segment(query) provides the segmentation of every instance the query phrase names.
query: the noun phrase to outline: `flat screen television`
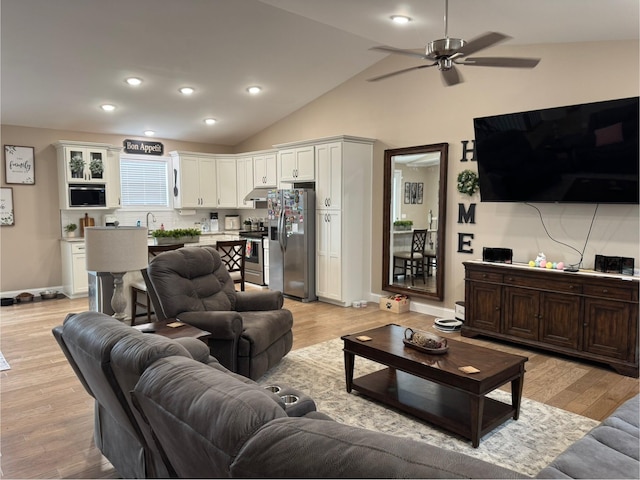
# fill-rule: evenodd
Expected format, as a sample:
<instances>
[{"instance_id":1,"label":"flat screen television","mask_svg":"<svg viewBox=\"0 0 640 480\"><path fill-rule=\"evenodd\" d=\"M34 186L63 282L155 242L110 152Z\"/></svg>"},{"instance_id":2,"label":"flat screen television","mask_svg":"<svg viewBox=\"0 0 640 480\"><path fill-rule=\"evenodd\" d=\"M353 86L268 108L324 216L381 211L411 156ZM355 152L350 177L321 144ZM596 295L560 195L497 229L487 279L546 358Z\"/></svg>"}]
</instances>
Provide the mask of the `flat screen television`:
<instances>
[{"instance_id":1,"label":"flat screen television","mask_svg":"<svg viewBox=\"0 0 640 480\"><path fill-rule=\"evenodd\" d=\"M481 202L539 202L639 204L639 97L620 99L491 116L474 119L475 144Z\"/></svg>"}]
</instances>

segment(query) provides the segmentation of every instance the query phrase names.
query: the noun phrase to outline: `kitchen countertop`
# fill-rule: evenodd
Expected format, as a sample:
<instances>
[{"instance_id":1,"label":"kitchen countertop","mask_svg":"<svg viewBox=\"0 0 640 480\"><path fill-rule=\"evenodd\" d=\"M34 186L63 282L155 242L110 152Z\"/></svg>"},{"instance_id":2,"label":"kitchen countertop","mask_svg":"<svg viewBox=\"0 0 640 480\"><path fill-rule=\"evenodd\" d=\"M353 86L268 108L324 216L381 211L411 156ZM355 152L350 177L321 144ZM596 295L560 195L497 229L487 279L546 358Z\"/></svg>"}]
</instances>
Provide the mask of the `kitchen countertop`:
<instances>
[{"instance_id":1,"label":"kitchen countertop","mask_svg":"<svg viewBox=\"0 0 640 480\"><path fill-rule=\"evenodd\" d=\"M228 231L210 232L203 232L200 236L199 242L189 243L185 244L185 246L213 245L217 240L221 240L223 236L225 240L230 239L239 239L239 230L226 230ZM63 237L59 241L71 243L84 243L84 237ZM155 238L149 236L148 241L148 245L155 245Z\"/></svg>"}]
</instances>

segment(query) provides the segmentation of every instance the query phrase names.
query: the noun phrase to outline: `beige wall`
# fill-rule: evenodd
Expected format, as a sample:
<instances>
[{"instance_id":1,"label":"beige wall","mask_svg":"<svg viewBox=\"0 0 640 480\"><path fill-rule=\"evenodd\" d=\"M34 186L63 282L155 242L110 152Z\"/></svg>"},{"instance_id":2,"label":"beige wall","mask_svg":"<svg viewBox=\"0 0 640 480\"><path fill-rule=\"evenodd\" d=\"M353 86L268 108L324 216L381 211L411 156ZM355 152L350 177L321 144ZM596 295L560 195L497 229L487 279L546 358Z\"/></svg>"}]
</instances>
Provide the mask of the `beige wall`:
<instances>
[{"instance_id":1,"label":"beige wall","mask_svg":"<svg viewBox=\"0 0 640 480\"><path fill-rule=\"evenodd\" d=\"M471 200L477 203L476 225L457 225L457 203L471 203L455 189L457 173L467 168L476 169L475 164L463 163L461 141L473 139L473 117L639 95L639 50L637 41L493 47L490 55L542 57L542 61L534 70L460 67L466 82L453 87L444 87L435 68L416 71L378 82L366 82L367 78L420 63L397 56L390 56L293 114L237 146L236 151L258 150L278 143L341 134L354 135L379 139L374 150L372 248L372 292L381 293L382 209L383 158L385 149L443 142L449 142L449 157L446 235L445 302L422 302L452 309L455 301L464 299L463 261L480 258L483 246L514 248L514 260L526 262L542 250L549 259L574 263L580 258L575 252L548 239L534 210L522 204L480 203L478 194ZM638 206L600 206L585 253L585 265L592 268L594 254L631 256L640 264ZM565 205L543 204L541 208L548 229L553 237L582 250L594 210L594 205ZM473 254L457 253L460 232L474 234Z\"/></svg>"},{"instance_id":2,"label":"beige wall","mask_svg":"<svg viewBox=\"0 0 640 480\"><path fill-rule=\"evenodd\" d=\"M60 286L62 282L60 244L60 213L58 201L58 186L56 164L57 160L56 151L52 143L59 140L87 141L105 143L120 146L125 138L137 137L85 133L1 125L0 130L0 138L3 145L14 145L33 146L35 150L35 185L6 185L3 164L2 171L2 186L12 187L15 216L15 226L4 226L0 228L0 291L4 292ZM173 150L182 150L215 153L230 153L229 147L158 139L153 139L163 142L166 152Z\"/></svg>"},{"instance_id":3,"label":"beige wall","mask_svg":"<svg viewBox=\"0 0 640 480\"><path fill-rule=\"evenodd\" d=\"M273 144L345 134L379 139L374 147L371 292L381 293L382 205L383 158L385 149L443 142L449 142L448 217L446 227L446 293L444 302L423 302L452 309L454 302L464 298L463 261L479 258L483 246L514 248L514 260L526 261L542 250L550 260L578 261L574 252L547 239L536 212L521 204L481 204L478 195L471 200L477 203L476 225L457 225L457 204L470 202L455 189L457 173L467 168L475 169L475 165L461 162L462 152L461 141L473 139L473 117L639 95L639 50L637 41L554 45L492 47L491 55L542 57L542 62L533 70L460 67L466 83L448 88L442 86L437 69L424 69L379 82L367 82L366 78L419 63L400 56L390 56L291 115L235 147L235 153L270 148ZM36 186L13 186L17 226L0 229L2 275L0 290L5 291L60 284L59 223L54 149L49 145L56 140L82 140L120 144L124 137L2 126L2 144L33 145L36 149ZM638 206L600 206L585 255L586 266L592 266L594 254L633 256L640 264ZM582 249L594 209L592 205L561 205L545 204L541 206L547 227L554 238ZM225 153L224 147L165 141L165 148ZM473 233L473 254L456 253L459 232Z\"/></svg>"}]
</instances>

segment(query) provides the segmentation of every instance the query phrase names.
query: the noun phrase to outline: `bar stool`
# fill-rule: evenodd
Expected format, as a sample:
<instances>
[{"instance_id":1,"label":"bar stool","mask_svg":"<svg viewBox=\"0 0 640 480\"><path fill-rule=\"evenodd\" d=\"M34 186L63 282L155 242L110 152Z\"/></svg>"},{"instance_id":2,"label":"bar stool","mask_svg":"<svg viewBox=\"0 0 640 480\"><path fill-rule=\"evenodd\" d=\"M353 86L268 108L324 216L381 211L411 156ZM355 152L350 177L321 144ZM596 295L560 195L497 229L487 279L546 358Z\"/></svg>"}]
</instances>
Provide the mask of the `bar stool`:
<instances>
[{"instance_id":1,"label":"bar stool","mask_svg":"<svg viewBox=\"0 0 640 480\"><path fill-rule=\"evenodd\" d=\"M136 324L137 313L138 307L143 307L149 324L152 320L152 314L154 314L146 285L144 279L139 281L135 282L130 285L131 293L131 327ZM149 257L154 257L162 252L181 248L185 245L184 244L160 245L150 245L148 248ZM141 301L139 295L145 295Z\"/></svg>"}]
</instances>

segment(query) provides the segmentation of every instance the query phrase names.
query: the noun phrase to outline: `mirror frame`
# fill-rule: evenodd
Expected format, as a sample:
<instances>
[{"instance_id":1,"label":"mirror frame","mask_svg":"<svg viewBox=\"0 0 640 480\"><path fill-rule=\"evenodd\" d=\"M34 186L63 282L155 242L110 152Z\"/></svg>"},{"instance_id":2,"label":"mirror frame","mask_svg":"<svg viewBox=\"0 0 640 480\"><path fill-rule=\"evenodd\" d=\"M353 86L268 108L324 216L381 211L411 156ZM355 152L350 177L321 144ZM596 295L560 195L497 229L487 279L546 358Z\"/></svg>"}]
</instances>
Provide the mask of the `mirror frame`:
<instances>
[{"instance_id":1,"label":"mirror frame","mask_svg":"<svg viewBox=\"0 0 640 480\"><path fill-rule=\"evenodd\" d=\"M448 156L448 143L433 144L385 150L384 159L383 236L383 247L382 290L412 296L425 297L442 301L444 296L446 221L447 186ZM438 219L437 246L436 250L437 262L436 292L427 292L390 283L390 253L392 231L391 208L392 185L394 156L433 152L440 152L440 166L438 204Z\"/></svg>"}]
</instances>

